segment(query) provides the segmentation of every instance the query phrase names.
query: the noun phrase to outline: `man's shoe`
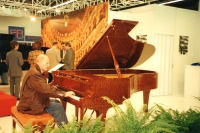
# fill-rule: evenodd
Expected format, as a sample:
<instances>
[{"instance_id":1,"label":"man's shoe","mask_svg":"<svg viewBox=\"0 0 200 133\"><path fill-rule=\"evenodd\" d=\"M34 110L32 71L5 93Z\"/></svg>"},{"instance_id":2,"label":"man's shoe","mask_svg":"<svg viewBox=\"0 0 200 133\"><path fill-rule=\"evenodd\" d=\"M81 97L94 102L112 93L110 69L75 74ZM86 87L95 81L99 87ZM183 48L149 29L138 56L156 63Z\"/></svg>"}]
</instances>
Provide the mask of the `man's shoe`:
<instances>
[{"instance_id":1,"label":"man's shoe","mask_svg":"<svg viewBox=\"0 0 200 133\"><path fill-rule=\"evenodd\" d=\"M8 85L8 83L0 83L0 85Z\"/></svg>"}]
</instances>

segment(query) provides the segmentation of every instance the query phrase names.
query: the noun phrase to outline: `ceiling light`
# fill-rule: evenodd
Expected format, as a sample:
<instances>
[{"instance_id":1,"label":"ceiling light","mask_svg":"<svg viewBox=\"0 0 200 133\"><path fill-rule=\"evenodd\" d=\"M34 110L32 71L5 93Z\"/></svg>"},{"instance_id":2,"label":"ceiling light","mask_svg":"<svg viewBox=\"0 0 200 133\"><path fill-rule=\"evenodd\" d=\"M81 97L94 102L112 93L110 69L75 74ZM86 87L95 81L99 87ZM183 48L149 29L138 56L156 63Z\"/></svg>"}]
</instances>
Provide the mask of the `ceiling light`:
<instances>
[{"instance_id":1,"label":"ceiling light","mask_svg":"<svg viewBox=\"0 0 200 133\"><path fill-rule=\"evenodd\" d=\"M67 14L64 16L64 22L66 28L68 25L69 17Z\"/></svg>"},{"instance_id":2,"label":"ceiling light","mask_svg":"<svg viewBox=\"0 0 200 133\"><path fill-rule=\"evenodd\" d=\"M60 11L61 10L57 10L56 8L56 12L59 13Z\"/></svg>"},{"instance_id":3,"label":"ceiling light","mask_svg":"<svg viewBox=\"0 0 200 133\"><path fill-rule=\"evenodd\" d=\"M31 20L34 21L35 19L35 17L31 16Z\"/></svg>"},{"instance_id":4,"label":"ceiling light","mask_svg":"<svg viewBox=\"0 0 200 133\"><path fill-rule=\"evenodd\" d=\"M41 13L43 11L48 10L52 10L50 9L55 8L66 5L75 1L78 1L76 0L69 0L69 1L62 3L52 7L48 7L50 8L43 10L45 9L37 11L37 13ZM61 12L57 10L56 10L56 12Z\"/></svg>"},{"instance_id":5,"label":"ceiling light","mask_svg":"<svg viewBox=\"0 0 200 133\"><path fill-rule=\"evenodd\" d=\"M159 4L160 5L168 4L177 2L182 1L184 0L173 0L175 1L170 1Z\"/></svg>"}]
</instances>

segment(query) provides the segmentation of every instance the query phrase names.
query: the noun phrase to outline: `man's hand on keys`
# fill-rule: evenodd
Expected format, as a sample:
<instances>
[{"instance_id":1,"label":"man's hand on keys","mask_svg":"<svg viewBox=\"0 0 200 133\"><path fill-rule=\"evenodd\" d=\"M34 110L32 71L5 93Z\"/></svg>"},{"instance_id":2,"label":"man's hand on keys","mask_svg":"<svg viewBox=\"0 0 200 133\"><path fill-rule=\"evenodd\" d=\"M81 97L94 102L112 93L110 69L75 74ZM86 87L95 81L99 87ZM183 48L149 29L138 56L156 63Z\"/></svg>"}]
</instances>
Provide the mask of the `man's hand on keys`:
<instances>
[{"instance_id":1,"label":"man's hand on keys","mask_svg":"<svg viewBox=\"0 0 200 133\"><path fill-rule=\"evenodd\" d=\"M69 92L65 92L65 97L75 96L74 95L76 94L72 91L67 91Z\"/></svg>"}]
</instances>

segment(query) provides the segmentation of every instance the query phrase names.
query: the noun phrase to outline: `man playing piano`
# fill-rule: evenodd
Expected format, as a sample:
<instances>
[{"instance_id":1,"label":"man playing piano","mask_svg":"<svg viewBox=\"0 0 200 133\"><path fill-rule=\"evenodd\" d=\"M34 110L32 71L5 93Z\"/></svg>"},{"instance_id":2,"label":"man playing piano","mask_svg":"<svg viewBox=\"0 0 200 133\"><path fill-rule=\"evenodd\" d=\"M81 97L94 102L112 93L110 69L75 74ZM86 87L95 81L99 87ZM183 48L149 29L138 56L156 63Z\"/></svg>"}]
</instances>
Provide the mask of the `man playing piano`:
<instances>
[{"instance_id":1,"label":"man playing piano","mask_svg":"<svg viewBox=\"0 0 200 133\"><path fill-rule=\"evenodd\" d=\"M56 86L52 86L47 83L46 78L42 74L48 70L50 66L50 62L48 56L42 54L37 57L36 62L37 64L27 72L23 80L23 81L20 94L20 100L17 106L18 111L29 114L36 115L42 114L43 112L47 112L53 116L58 126L62 126L61 122L68 123L64 108L63 107L58 100L52 99L50 99L50 97L57 98L62 98L75 95L73 91L63 92L59 90L58 90Z\"/></svg>"}]
</instances>

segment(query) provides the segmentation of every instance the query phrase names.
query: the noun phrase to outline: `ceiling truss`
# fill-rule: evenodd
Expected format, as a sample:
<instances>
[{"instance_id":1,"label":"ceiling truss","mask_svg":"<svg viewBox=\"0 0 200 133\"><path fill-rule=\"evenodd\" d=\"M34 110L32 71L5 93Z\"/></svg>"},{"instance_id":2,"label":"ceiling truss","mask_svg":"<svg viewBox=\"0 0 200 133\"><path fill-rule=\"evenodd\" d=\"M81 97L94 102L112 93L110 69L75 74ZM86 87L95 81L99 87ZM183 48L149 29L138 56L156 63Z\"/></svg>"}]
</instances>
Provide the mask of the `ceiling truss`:
<instances>
[{"instance_id":1,"label":"ceiling truss","mask_svg":"<svg viewBox=\"0 0 200 133\"><path fill-rule=\"evenodd\" d=\"M153 3L159 4L159 3L172 1L174 0L0 0L0 16L4 16L23 17L28 17L33 16L39 18L46 18L50 17L55 16L76 10L77 10L90 6L102 3L108 1L110 6L110 10L115 11L117 11L135 7L142 6L150 4L155 4ZM184 7L183 4L179 5L171 4L171 6L178 7L182 7L188 9L198 10L199 0L184 0L177 3L183 3L184 1ZM68 2L68 4L60 5L61 4L66 3L64 2Z\"/></svg>"},{"instance_id":2,"label":"ceiling truss","mask_svg":"<svg viewBox=\"0 0 200 133\"><path fill-rule=\"evenodd\" d=\"M110 9L114 11L116 11L126 9L130 7L143 6L143 5L152 4L158 1L159 0L110 0Z\"/></svg>"},{"instance_id":3,"label":"ceiling truss","mask_svg":"<svg viewBox=\"0 0 200 133\"><path fill-rule=\"evenodd\" d=\"M57 7L53 7L55 6L63 3L68 1L62 0L20 0L0 0L0 16L4 16L23 17L28 17L33 16L39 18L46 18L62 14L76 10L77 10L90 6L105 2L107 0L77 0L72 2L68 4Z\"/></svg>"}]
</instances>

